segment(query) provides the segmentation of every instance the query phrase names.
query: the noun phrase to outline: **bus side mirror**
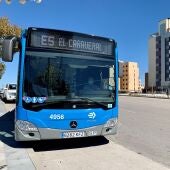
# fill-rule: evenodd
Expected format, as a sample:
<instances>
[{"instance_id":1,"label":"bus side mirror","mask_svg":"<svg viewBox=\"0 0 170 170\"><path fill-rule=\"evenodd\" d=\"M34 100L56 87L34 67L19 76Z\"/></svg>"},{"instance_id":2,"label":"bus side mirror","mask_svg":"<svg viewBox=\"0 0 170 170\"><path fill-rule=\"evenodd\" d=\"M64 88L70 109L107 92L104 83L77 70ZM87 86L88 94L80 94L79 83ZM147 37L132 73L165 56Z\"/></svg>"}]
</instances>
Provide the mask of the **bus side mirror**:
<instances>
[{"instance_id":1,"label":"bus side mirror","mask_svg":"<svg viewBox=\"0 0 170 170\"><path fill-rule=\"evenodd\" d=\"M2 47L2 60L6 62L12 62L14 53L17 52L16 47L18 41L17 37L7 37L3 40Z\"/></svg>"}]
</instances>

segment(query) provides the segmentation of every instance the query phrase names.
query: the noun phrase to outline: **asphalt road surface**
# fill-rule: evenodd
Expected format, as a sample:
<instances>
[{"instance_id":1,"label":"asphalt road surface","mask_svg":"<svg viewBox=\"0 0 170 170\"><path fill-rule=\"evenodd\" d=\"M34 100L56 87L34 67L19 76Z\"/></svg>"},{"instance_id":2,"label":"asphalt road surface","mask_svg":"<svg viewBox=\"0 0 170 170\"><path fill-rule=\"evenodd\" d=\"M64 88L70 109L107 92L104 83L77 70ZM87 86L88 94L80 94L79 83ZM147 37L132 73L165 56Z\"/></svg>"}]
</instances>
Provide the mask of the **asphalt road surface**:
<instances>
[{"instance_id":1,"label":"asphalt road surface","mask_svg":"<svg viewBox=\"0 0 170 170\"><path fill-rule=\"evenodd\" d=\"M86 170L86 169L93 170L93 169L100 170L110 169L119 170L168 170L170 167L170 100L166 99L158 99L137 97L123 97L119 97L120 110L119 123L119 129L118 134L114 136L84 139L64 140L43 141L24 143L15 142L13 138L13 130L14 126L13 122L14 118L14 104L5 104L0 101L0 169L41 169L57 169L66 170L70 169L79 170L79 169Z\"/></svg>"},{"instance_id":2,"label":"asphalt road surface","mask_svg":"<svg viewBox=\"0 0 170 170\"><path fill-rule=\"evenodd\" d=\"M120 111L119 118L119 127L118 134L117 136L110 138L115 142L120 144L136 152L154 160L170 167L170 99L164 99L150 98L138 97L121 96L119 99L119 107L120 105L119 113Z\"/></svg>"}]
</instances>

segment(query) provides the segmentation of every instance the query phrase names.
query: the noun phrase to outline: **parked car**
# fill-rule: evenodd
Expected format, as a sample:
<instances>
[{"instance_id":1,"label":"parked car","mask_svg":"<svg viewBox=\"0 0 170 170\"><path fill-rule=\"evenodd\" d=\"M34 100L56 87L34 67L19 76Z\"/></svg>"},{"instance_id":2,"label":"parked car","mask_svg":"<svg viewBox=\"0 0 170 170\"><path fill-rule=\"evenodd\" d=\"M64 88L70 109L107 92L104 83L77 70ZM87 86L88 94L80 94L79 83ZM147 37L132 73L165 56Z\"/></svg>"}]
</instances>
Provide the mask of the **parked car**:
<instances>
[{"instance_id":1,"label":"parked car","mask_svg":"<svg viewBox=\"0 0 170 170\"><path fill-rule=\"evenodd\" d=\"M17 85L15 84L6 84L5 88L3 90L2 98L4 101L4 102L8 101L12 101L16 100L16 89Z\"/></svg>"},{"instance_id":2,"label":"parked car","mask_svg":"<svg viewBox=\"0 0 170 170\"><path fill-rule=\"evenodd\" d=\"M2 99L3 95L3 89L4 88L0 89L0 99Z\"/></svg>"}]
</instances>

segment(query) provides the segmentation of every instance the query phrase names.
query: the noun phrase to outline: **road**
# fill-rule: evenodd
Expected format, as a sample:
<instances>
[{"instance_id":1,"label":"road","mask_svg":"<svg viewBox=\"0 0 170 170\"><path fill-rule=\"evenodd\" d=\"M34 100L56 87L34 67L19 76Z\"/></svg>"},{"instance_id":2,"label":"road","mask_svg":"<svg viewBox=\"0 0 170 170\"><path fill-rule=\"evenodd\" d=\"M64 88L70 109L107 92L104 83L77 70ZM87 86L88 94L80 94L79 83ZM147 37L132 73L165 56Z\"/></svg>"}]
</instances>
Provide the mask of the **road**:
<instances>
[{"instance_id":1,"label":"road","mask_svg":"<svg viewBox=\"0 0 170 170\"><path fill-rule=\"evenodd\" d=\"M160 162L170 167L170 100L166 99L149 98L139 97L135 97L123 96L119 98L120 114L119 121L120 119L119 130L119 134L112 139L118 143L138 153L148 157L158 162Z\"/></svg>"},{"instance_id":2,"label":"road","mask_svg":"<svg viewBox=\"0 0 170 170\"><path fill-rule=\"evenodd\" d=\"M119 98L120 107L119 126L119 133L114 136L95 138L84 139L64 140L43 141L39 142L21 143L15 142L13 138L13 126L14 113L13 109L16 105L12 104L8 104L4 105L4 103L0 102L0 169L29 169L73 169L77 170L82 169L82 170L87 169L91 170L95 169L104 170L106 169L123 170L165 170L170 168L170 114L170 105L169 107L170 100L137 97L122 97Z\"/></svg>"}]
</instances>

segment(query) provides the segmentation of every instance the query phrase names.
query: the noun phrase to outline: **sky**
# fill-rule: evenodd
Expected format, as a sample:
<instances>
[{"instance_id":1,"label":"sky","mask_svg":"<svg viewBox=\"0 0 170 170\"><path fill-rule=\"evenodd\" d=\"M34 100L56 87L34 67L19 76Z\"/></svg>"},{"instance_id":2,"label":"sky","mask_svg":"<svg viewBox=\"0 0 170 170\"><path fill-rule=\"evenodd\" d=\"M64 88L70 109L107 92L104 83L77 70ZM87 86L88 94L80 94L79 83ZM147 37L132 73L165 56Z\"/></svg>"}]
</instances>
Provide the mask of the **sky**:
<instances>
[{"instance_id":1,"label":"sky","mask_svg":"<svg viewBox=\"0 0 170 170\"><path fill-rule=\"evenodd\" d=\"M149 35L158 31L158 22L163 19L170 17L170 0L42 0L42 3L38 4L35 3L31 0L24 5L19 4L17 0L12 0L12 4L6 5L5 0L1 0L0 7L0 17L8 17L11 23L17 25L23 29L30 27L38 27L51 28L72 31L86 33L115 39L118 45L118 50L119 60L136 62L139 64L140 78L144 84L144 73L148 71L148 41ZM4 86L7 83L15 83L17 79L18 56L16 54L12 63L6 63L7 68L3 77L0 81L0 87Z\"/></svg>"}]
</instances>

